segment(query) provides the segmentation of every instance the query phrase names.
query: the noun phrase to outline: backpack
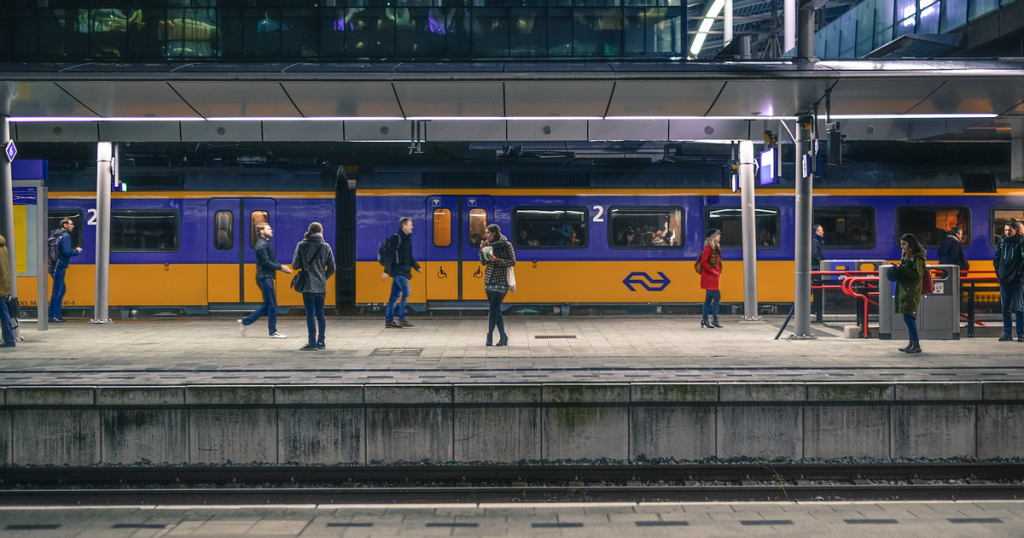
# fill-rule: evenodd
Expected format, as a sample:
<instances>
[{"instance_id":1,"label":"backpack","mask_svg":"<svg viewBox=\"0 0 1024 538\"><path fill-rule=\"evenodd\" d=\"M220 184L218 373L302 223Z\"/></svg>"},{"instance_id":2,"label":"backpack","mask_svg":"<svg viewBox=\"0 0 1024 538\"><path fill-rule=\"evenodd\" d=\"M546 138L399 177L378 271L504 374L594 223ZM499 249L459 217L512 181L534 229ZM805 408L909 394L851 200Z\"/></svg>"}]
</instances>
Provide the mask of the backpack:
<instances>
[{"instance_id":1,"label":"backpack","mask_svg":"<svg viewBox=\"0 0 1024 538\"><path fill-rule=\"evenodd\" d=\"M922 283L922 295L930 294L934 292L934 287L933 278L931 272L925 264L925 269L923 274Z\"/></svg>"},{"instance_id":2,"label":"backpack","mask_svg":"<svg viewBox=\"0 0 1024 538\"><path fill-rule=\"evenodd\" d=\"M398 237L398 244L395 250L395 263L399 263L399 256L398 249L401 244L401 237L399 234L395 234L384 239L379 243L377 251L377 260L380 265L386 267L387 264L384 258L387 253L389 242L392 237Z\"/></svg>"},{"instance_id":3,"label":"backpack","mask_svg":"<svg viewBox=\"0 0 1024 538\"><path fill-rule=\"evenodd\" d=\"M49 267L54 267L60 258L60 254L59 243L61 234L51 233L47 241L47 247Z\"/></svg>"}]
</instances>

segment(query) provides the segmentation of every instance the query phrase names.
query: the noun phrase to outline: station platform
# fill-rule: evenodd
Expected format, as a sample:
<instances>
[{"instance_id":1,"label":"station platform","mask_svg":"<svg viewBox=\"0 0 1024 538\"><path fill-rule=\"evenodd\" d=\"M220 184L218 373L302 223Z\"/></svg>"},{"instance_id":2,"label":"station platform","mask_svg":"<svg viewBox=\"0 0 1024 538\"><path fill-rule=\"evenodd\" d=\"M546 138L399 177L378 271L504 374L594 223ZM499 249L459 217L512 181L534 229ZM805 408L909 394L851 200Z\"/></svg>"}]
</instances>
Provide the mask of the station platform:
<instances>
[{"instance_id":1,"label":"station platform","mask_svg":"<svg viewBox=\"0 0 1024 538\"><path fill-rule=\"evenodd\" d=\"M38 333L30 322L22 325L24 340L17 348L0 350L0 386L46 385L50 386L242 384L461 384L548 383L845 382L1024 381L1024 342L1000 342L990 337L965 338L955 341L924 341L922 354L907 355L898 351L904 342L844 338L841 328L813 325L818 338L810 340L773 339L785 318L768 316L764 323L744 323L733 317L723 317L723 329L701 329L698 316L666 317L505 318L511 344L507 347L484 347L486 320L477 318L410 318L416 326L404 329L385 329L380 318L329 318L327 326L327 349L310 352L297 350L305 341L305 319L279 318L279 329L288 339L269 339L263 319L249 328L244 338L233 318L156 319L96 325L76 319Z\"/></svg>"}]
</instances>

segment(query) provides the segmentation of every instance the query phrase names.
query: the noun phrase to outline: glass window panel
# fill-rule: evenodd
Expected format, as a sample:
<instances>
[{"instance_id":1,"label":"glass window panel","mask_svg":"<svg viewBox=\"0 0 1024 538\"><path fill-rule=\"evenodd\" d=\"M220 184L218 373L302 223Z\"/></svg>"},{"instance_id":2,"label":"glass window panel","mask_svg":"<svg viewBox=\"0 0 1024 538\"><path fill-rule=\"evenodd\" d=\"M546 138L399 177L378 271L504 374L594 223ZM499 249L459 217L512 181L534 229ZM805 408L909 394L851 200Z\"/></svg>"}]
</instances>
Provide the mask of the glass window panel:
<instances>
[{"instance_id":1,"label":"glass window panel","mask_svg":"<svg viewBox=\"0 0 1024 538\"><path fill-rule=\"evenodd\" d=\"M474 247L479 247L480 243L484 236L484 232L487 225L487 211L481 208L476 208L469 211L469 221L468 232L469 246Z\"/></svg>"},{"instance_id":2,"label":"glass window panel","mask_svg":"<svg viewBox=\"0 0 1024 538\"><path fill-rule=\"evenodd\" d=\"M447 247L451 245L451 211L448 209L435 209L433 213L433 244L437 247Z\"/></svg>"},{"instance_id":3,"label":"glass window panel","mask_svg":"<svg viewBox=\"0 0 1024 538\"><path fill-rule=\"evenodd\" d=\"M939 24L941 4L938 0L920 0L919 23L919 32L924 33L938 33L939 29Z\"/></svg>"},{"instance_id":4,"label":"glass window panel","mask_svg":"<svg viewBox=\"0 0 1024 538\"><path fill-rule=\"evenodd\" d=\"M825 248L835 248L866 249L873 248L876 244L875 209L870 207L815 207L813 211L813 222L822 226L824 233Z\"/></svg>"},{"instance_id":5,"label":"glass window panel","mask_svg":"<svg viewBox=\"0 0 1024 538\"><path fill-rule=\"evenodd\" d=\"M157 21L159 29L156 37L164 39L166 56L172 58L210 58L215 56L217 32L217 15L214 9L169 9L166 21ZM143 10L139 10L139 16L142 17ZM268 13L279 13L273 10Z\"/></svg>"},{"instance_id":6,"label":"glass window panel","mask_svg":"<svg viewBox=\"0 0 1024 538\"><path fill-rule=\"evenodd\" d=\"M856 29L856 12L849 12L840 19L840 56L843 58L853 58L855 53L856 41L857 34Z\"/></svg>"},{"instance_id":7,"label":"glass window panel","mask_svg":"<svg viewBox=\"0 0 1024 538\"><path fill-rule=\"evenodd\" d=\"M1024 208L1006 207L992 209L990 244L995 246L1004 234L1004 224L1011 219L1015 219L1019 222L1024 221Z\"/></svg>"},{"instance_id":8,"label":"glass window panel","mask_svg":"<svg viewBox=\"0 0 1024 538\"><path fill-rule=\"evenodd\" d=\"M281 41L282 55L289 58L314 58L318 56L317 29L317 11L312 9L282 9L281 14Z\"/></svg>"},{"instance_id":9,"label":"glass window panel","mask_svg":"<svg viewBox=\"0 0 1024 538\"><path fill-rule=\"evenodd\" d=\"M595 57L611 57L622 56L621 39L623 27L623 12L617 8L593 9L580 7L574 10L573 45L573 52L575 56Z\"/></svg>"},{"instance_id":10,"label":"glass window panel","mask_svg":"<svg viewBox=\"0 0 1024 538\"><path fill-rule=\"evenodd\" d=\"M967 16L968 0L942 0L942 14L941 31L945 32L961 26L967 22Z\"/></svg>"},{"instance_id":11,"label":"glass window panel","mask_svg":"<svg viewBox=\"0 0 1024 538\"><path fill-rule=\"evenodd\" d=\"M894 0L876 0L875 18L876 38L874 45L875 48L882 46L892 40L892 27L894 23Z\"/></svg>"},{"instance_id":12,"label":"glass window panel","mask_svg":"<svg viewBox=\"0 0 1024 538\"><path fill-rule=\"evenodd\" d=\"M899 237L907 233L913 234L926 248L936 248L952 227L957 226L961 227L965 233L965 246L970 245L970 226L969 209L965 207L922 207L902 207L897 210L897 227L896 244L899 245Z\"/></svg>"},{"instance_id":13,"label":"glass window panel","mask_svg":"<svg viewBox=\"0 0 1024 538\"><path fill-rule=\"evenodd\" d=\"M257 226L263 223L269 223L269 214L267 211L260 210L251 212L250 221L250 247L254 248L260 234L257 231Z\"/></svg>"},{"instance_id":14,"label":"glass window panel","mask_svg":"<svg viewBox=\"0 0 1024 538\"><path fill-rule=\"evenodd\" d=\"M637 207L633 208L610 208L609 213L609 245L614 248L656 249L682 247L684 239L683 220L683 212L681 208L658 208Z\"/></svg>"},{"instance_id":15,"label":"glass window panel","mask_svg":"<svg viewBox=\"0 0 1024 538\"><path fill-rule=\"evenodd\" d=\"M347 10L344 22L345 28L345 41L346 57L373 57L390 56L394 54L395 42L395 28L393 18L386 17L386 9L354 7Z\"/></svg>"},{"instance_id":16,"label":"glass window panel","mask_svg":"<svg viewBox=\"0 0 1024 538\"><path fill-rule=\"evenodd\" d=\"M472 12L472 49L474 55L485 57L501 57L508 56L510 47L509 18L509 10L499 9L476 8Z\"/></svg>"},{"instance_id":17,"label":"glass window panel","mask_svg":"<svg viewBox=\"0 0 1024 538\"><path fill-rule=\"evenodd\" d=\"M511 55L521 57L535 57L546 56L548 47L547 38L548 33L547 26L547 19L543 9L515 9L510 11L511 17L511 28L510 37Z\"/></svg>"},{"instance_id":18,"label":"glass window panel","mask_svg":"<svg viewBox=\"0 0 1024 538\"><path fill-rule=\"evenodd\" d=\"M572 37L573 27L572 10L563 8L547 9L548 16L547 20L548 30L548 54L552 57L565 57L572 56Z\"/></svg>"},{"instance_id":19,"label":"glass window panel","mask_svg":"<svg viewBox=\"0 0 1024 538\"><path fill-rule=\"evenodd\" d=\"M705 230L716 228L722 232L721 244L722 248L742 248L742 236L741 209L737 207L707 207L705 215ZM757 232L756 248L779 248L779 211L777 207L757 207L755 211L755 225Z\"/></svg>"},{"instance_id":20,"label":"glass window panel","mask_svg":"<svg viewBox=\"0 0 1024 538\"><path fill-rule=\"evenodd\" d=\"M111 251L177 251L179 247L178 243L179 231L178 216L177 212L165 211L124 210L111 212L111 232L110 247Z\"/></svg>"},{"instance_id":21,"label":"glass window panel","mask_svg":"<svg viewBox=\"0 0 1024 538\"><path fill-rule=\"evenodd\" d=\"M586 248L588 240L587 224L588 212L585 207L541 207L539 208L514 208L513 213L513 228L515 235L515 244L517 248Z\"/></svg>"},{"instance_id":22,"label":"glass window panel","mask_svg":"<svg viewBox=\"0 0 1024 538\"><path fill-rule=\"evenodd\" d=\"M999 0L969 0L969 20L973 20L998 8L999 4Z\"/></svg>"},{"instance_id":23,"label":"glass window panel","mask_svg":"<svg viewBox=\"0 0 1024 538\"><path fill-rule=\"evenodd\" d=\"M220 250L229 250L233 248L234 244L234 229L233 231L234 219L233 212L226 210L216 211L214 217L214 228L215 232L214 241L215 249Z\"/></svg>"},{"instance_id":24,"label":"glass window panel","mask_svg":"<svg viewBox=\"0 0 1024 538\"><path fill-rule=\"evenodd\" d=\"M48 211L47 219L48 223L47 237L49 237L49 233L62 227L60 221L64 218L70 218L74 225L74 229L71 233L72 243L72 248L78 248L83 246L82 241L83 211L76 209L68 210L62 209L54 210L52 209Z\"/></svg>"},{"instance_id":25,"label":"glass window panel","mask_svg":"<svg viewBox=\"0 0 1024 538\"><path fill-rule=\"evenodd\" d=\"M865 56L873 50L873 42L874 30L875 4L874 0L869 0L857 8L857 35L856 54L859 58Z\"/></svg>"}]
</instances>

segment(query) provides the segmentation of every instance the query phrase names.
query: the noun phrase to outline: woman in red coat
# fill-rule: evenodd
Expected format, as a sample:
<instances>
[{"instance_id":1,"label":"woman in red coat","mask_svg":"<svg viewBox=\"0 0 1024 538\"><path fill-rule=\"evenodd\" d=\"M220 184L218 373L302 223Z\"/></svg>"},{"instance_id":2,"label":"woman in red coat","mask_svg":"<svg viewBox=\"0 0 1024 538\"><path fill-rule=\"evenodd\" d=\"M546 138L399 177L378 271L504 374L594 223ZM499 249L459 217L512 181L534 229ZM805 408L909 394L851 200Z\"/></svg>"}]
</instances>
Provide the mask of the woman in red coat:
<instances>
[{"instance_id":1,"label":"woman in red coat","mask_svg":"<svg viewBox=\"0 0 1024 538\"><path fill-rule=\"evenodd\" d=\"M702 311L702 319L701 326L707 328L721 328L718 318L720 298L719 283L722 268L720 243L721 233L717 228L711 228L706 235L703 251L700 258L701 276L701 288L707 291ZM709 324L708 317L709 311L712 315L712 320Z\"/></svg>"}]
</instances>

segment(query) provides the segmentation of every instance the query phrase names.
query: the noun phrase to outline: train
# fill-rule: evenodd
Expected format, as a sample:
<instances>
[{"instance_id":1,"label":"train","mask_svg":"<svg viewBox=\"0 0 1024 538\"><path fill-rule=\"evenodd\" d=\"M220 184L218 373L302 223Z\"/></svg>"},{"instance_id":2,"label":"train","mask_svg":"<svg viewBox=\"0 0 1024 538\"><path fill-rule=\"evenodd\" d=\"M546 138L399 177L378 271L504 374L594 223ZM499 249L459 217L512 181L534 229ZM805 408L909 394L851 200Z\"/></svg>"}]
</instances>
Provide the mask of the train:
<instances>
[{"instance_id":1,"label":"train","mask_svg":"<svg viewBox=\"0 0 1024 538\"><path fill-rule=\"evenodd\" d=\"M423 271L413 275L410 303L414 312L440 313L481 308L485 299L477 247L487 224L498 224L517 250L517 289L505 299L509 307L552 313L567 305L594 307L697 305L704 298L694 266L709 227L723 231L722 302L742 303L743 285L739 195L721 180L721 166L604 165L538 165L374 166L339 168L336 172L271 170L198 170L176 173L171 180L141 176L126 179L131 190L112 194L110 306L200 313L251 308L260 301L252 250L256 223L271 221L279 260L287 264L309 221L320 221L338 259L339 275L329 283L327 306L373 313L389 298L390 282L382 279L376 251L381 240L396 232L401 216L414 219L413 252ZM896 181L851 181L858 167L844 165L845 173L820 178L815 187L813 221L825 227L825 259L894 260L900 257L898 236L913 232L926 246L934 262L936 246L954 225L966 231L964 248L974 270L990 270L994 247L1006 219L1024 219L1024 191L995 174L991 189L966 188L958 173L920 171ZM767 304L791 303L794 295L794 190L784 183L756 191L758 301ZM84 250L69 266L66 308L91 307L93 298L95 192L83 189L92 179L86 174L62 185L50 181L49 212L51 230L62 217L77 219L74 242ZM281 308L300 307L302 298L288 287L290 278L282 273L276 282ZM35 289L27 277L18 286Z\"/></svg>"}]
</instances>

